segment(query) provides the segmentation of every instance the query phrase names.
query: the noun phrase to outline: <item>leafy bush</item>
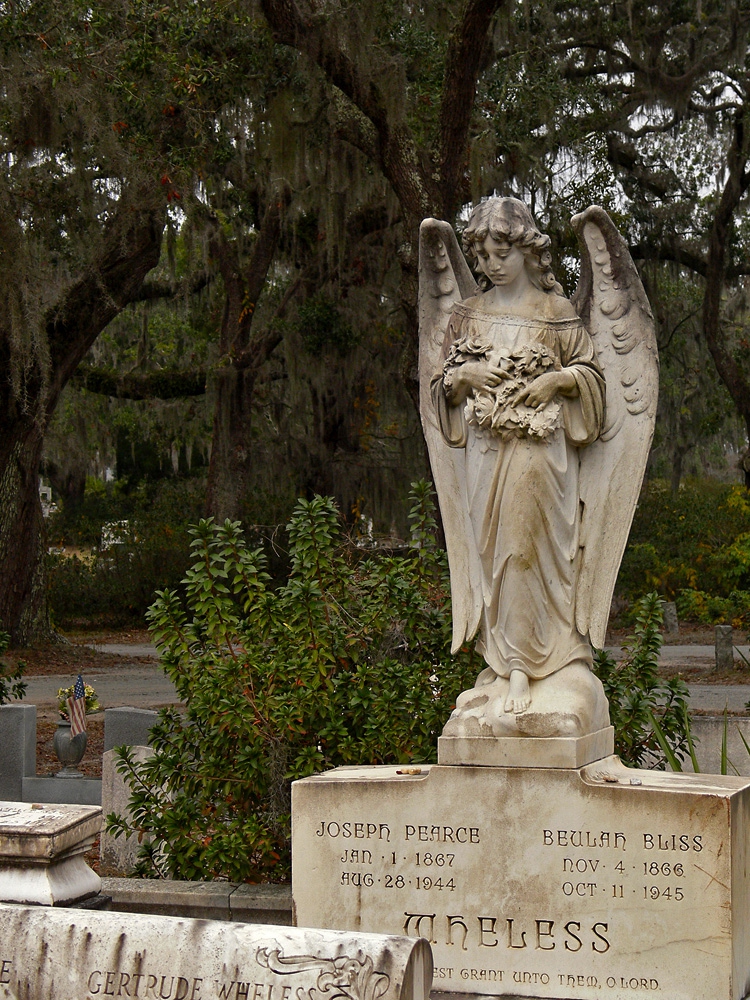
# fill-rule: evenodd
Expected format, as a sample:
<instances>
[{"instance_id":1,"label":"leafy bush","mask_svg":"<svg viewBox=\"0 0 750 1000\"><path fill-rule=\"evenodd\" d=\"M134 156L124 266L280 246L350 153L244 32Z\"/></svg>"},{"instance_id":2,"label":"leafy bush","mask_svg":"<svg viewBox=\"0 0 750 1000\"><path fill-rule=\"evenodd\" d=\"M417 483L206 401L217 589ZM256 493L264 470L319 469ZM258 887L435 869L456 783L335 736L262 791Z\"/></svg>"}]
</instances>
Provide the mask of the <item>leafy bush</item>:
<instances>
[{"instance_id":1,"label":"leafy bush","mask_svg":"<svg viewBox=\"0 0 750 1000\"><path fill-rule=\"evenodd\" d=\"M633 602L651 590L676 601L681 619L706 624L730 622L737 627L750 626L750 497L744 487L705 480L688 480L674 495L663 481L655 480L644 485L615 590L619 596Z\"/></svg>"},{"instance_id":2,"label":"leafy bush","mask_svg":"<svg viewBox=\"0 0 750 1000\"><path fill-rule=\"evenodd\" d=\"M236 881L284 877L289 867L290 781L341 764L416 763L434 760L437 738L459 692L472 684L481 664L472 650L450 657L451 622L446 558L435 542L434 508L429 488L423 483L414 487L411 544L405 555L368 557L344 545L338 514L332 500L299 501L289 525L291 571L285 585L271 590L262 551L248 548L237 523L202 521L192 531L192 564L184 582L185 600L172 591L162 591L149 613L153 635L162 652L164 667L187 705L186 715L166 710L152 733L153 757L138 765L124 749L120 766L131 784L131 821L108 817L111 832L136 832L144 842L137 872L188 879L225 877Z\"/></svg>"},{"instance_id":3,"label":"leafy bush","mask_svg":"<svg viewBox=\"0 0 750 1000\"><path fill-rule=\"evenodd\" d=\"M110 495L101 488L94 489L78 534L58 523L52 525L52 536L63 542L94 538L99 545L103 524L126 521L127 526L116 543L105 549L97 548L79 555L51 554L48 561L48 601L56 625L65 626L80 620L98 619L117 625L143 617L158 589L177 586L189 563L189 524L200 516L205 498L201 480L163 480L158 484L144 484L125 499L117 489Z\"/></svg>"},{"instance_id":4,"label":"leafy bush","mask_svg":"<svg viewBox=\"0 0 750 1000\"><path fill-rule=\"evenodd\" d=\"M5 664L0 660L0 705L6 704L13 700L20 699L24 696L27 686L22 680L25 664L23 660L18 660L15 666ZM6 652L10 643L10 635L4 631L0 631L0 657Z\"/></svg>"},{"instance_id":5,"label":"leafy bush","mask_svg":"<svg viewBox=\"0 0 750 1000\"><path fill-rule=\"evenodd\" d=\"M604 649L595 652L595 672L602 682L610 705L610 720L615 729L615 751L625 763L636 767L663 768L667 758L659 738L661 734L677 758L686 756L688 745L688 730L687 701L689 694L687 686L679 677L666 681L658 676L657 664L662 642L663 601L654 592L642 598L635 607L635 631L624 645L624 659L618 663Z\"/></svg>"},{"instance_id":6,"label":"leafy bush","mask_svg":"<svg viewBox=\"0 0 750 1000\"><path fill-rule=\"evenodd\" d=\"M750 625L750 591L733 591L726 597L713 596L702 591L687 589L678 593L676 602L678 614L682 619L705 624L731 624L738 628Z\"/></svg>"}]
</instances>

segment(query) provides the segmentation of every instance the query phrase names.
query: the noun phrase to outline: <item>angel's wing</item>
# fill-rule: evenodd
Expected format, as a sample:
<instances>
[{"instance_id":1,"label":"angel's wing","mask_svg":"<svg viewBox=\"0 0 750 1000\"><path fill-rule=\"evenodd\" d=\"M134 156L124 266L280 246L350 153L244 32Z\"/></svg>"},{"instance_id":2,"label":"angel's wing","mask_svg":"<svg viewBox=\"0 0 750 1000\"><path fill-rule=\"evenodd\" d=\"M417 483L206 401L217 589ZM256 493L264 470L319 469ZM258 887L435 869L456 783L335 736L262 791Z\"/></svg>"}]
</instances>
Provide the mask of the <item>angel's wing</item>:
<instances>
[{"instance_id":1,"label":"angel's wing","mask_svg":"<svg viewBox=\"0 0 750 1000\"><path fill-rule=\"evenodd\" d=\"M476 283L458 245L455 235L449 223L427 218L420 226L419 263L419 361L420 411L445 533L451 580L453 627L452 651L456 652L465 640L473 637L477 629L482 606L478 555L468 514L463 449L449 447L442 436L432 400L430 384L433 377L440 369L451 344L445 339L448 320L454 304L476 293Z\"/></svg>"},{"instance_id":2,"label":"angel's wing","mask_svg":"<svg viewBox=\"0 0 750 1000\"><path fill-rule=\"evenodd\" d=\"M654 430L657 404L659 367L653 315L627 246L603 208L594 205L571 220L582 249L580 280L572 301L592 337L606 381L606 421L598 441L581 450L580 495L583 506L581 528L582 559L576 596L576 625L582 634L588 634L594 647L603 647L613 590L638 499Z\"/></svg>"}]
</instances>

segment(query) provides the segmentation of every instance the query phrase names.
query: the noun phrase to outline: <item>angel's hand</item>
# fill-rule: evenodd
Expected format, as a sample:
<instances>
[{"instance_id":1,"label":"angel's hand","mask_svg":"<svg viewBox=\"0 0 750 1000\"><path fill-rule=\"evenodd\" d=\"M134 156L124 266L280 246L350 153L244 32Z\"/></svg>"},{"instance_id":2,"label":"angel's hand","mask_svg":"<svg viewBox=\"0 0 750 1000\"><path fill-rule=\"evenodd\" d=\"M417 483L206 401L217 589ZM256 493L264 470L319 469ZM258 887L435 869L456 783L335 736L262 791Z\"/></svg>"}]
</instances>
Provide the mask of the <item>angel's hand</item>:
<instances>
[{"instance_id":1,"label":"angel's hand","mask_svg":"<svg viewBox=\"0 0 750 1000\"><path fill-rule=\"evenodd\" d=\"M449 371L445 376L444 383L447 396L454 405L463 401L472 390L486 390L494 388L504 379L509 378L508 373L501 368L491 364L486 359L476 358L462 363Z\"/></svg>"},{"instance_id":2,"label":"angel's hand","mask_svg":"<svg viewBox=\"0 0 750 1000\"><path fill-rule=\"evenodd\" d=\"M514 405L521 403L539 409L551 401L558 392L566 394L574 393L577 387L576 381L572 372L563 370L558 372L550 372L537 376L530 385L518 392L514 399Z\"/></svg>"}]
</instances>

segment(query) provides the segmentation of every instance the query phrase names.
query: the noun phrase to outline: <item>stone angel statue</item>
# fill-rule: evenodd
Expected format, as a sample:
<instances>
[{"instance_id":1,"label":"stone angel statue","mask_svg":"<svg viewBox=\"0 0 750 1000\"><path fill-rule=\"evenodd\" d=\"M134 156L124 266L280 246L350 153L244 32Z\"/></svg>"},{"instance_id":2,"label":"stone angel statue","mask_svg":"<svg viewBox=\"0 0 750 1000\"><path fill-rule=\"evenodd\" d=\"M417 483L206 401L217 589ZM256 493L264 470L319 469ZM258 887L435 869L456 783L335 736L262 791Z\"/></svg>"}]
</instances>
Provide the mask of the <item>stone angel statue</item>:
<instances>
[{"instance_id":1,"label":"stone angel statue","mask_svg":"<svg viewBox=\"0 0 750 1000\"><path fill-rule=\"evenodd\" d=\"M420 409L445 531L451 576L454 652L473 638L486 664L472 689L461 694L444 736L584 736L609 726L608 704L601 684L592 671L592 646L603 646L614 585L636 505L653 433L658 389L658 362L652 313L627 247L603 209L593 206L573 219L582 254L580 282L569 302L551 271L550 238L539 231L527 206L514 198L492 198L476 206L462 235L464 249L480 280L477 285L449 224L427 218L420 231Z\"/></svg>"}]
</instances>

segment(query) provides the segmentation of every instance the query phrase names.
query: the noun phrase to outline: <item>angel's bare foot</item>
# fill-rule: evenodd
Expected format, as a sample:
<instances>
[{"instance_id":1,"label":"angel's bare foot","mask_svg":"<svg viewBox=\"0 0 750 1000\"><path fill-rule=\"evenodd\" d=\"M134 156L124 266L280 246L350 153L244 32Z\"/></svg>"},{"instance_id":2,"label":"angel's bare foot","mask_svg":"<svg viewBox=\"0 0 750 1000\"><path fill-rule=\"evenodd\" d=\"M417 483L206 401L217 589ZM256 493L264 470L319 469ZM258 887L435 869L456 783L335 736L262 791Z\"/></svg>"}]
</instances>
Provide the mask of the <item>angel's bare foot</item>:
<instances>
[{"instance_id":1,"label":"angel's bare foot","mask_svg":"<svg viewBox=\"0 0 750 1000\"><path fill-rule=\"evenodd\" d=\"M521 670L515 669L510 672L509 683L509 690L504 706L505 712L512 712L515 714L519 714L527 710L531 703L529 684L527 675Z\"/></svg>"}]
</instances>

